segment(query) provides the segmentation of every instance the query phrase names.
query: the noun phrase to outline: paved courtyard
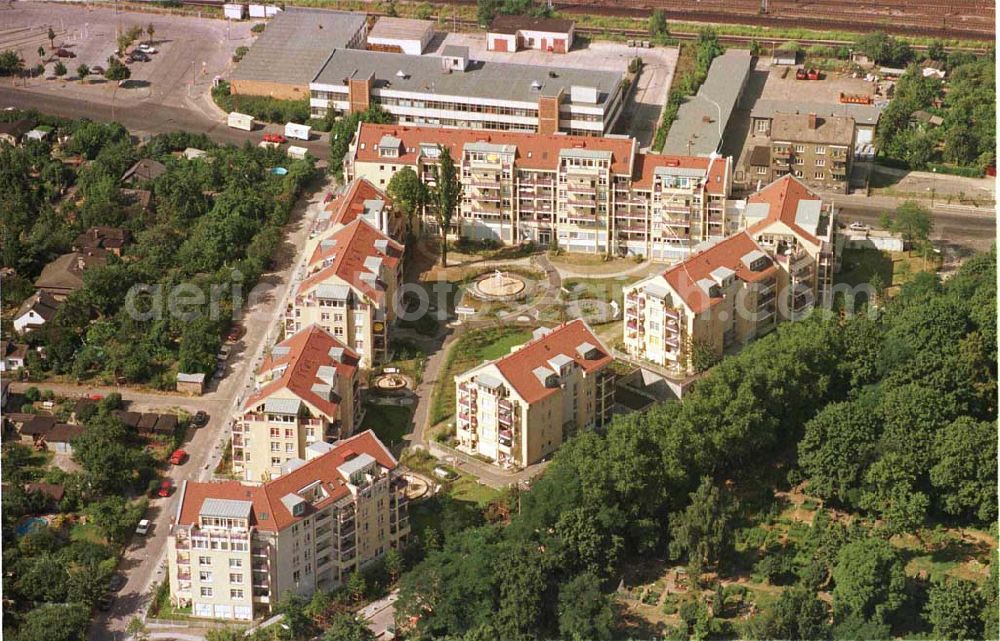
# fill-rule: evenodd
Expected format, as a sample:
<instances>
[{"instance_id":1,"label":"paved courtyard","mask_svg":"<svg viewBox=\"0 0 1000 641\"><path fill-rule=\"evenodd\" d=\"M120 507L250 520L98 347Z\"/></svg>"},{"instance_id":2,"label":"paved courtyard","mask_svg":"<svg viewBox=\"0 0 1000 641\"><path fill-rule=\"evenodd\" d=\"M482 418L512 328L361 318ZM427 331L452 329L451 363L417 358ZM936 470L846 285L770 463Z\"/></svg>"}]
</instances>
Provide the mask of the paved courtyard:
<instances>
[{"instance_id":1,"label":"paved courtyard","mask_svg":"<svg viewBox=\"0 0 1000 641\"><path fill-rule=\"evenodd\" d=\"M0 50L13 49L19 52L29 68L42 61L46 66L45 76L18 82L29 91L108 104L131 105L150 100L158 104L188 107L194 97L206 92L214 77L222 74L232 65L231 56L239 45L249 45L251 22L227 22L223 20L162 13L117 11L113 8L21 1L0 10ZM133 27L147 28L151 23L154 28L153 46L159 51L147 62L135 62L129 65L132 75L123 88L94 74L82 83L76 78L76 69L81 64L107 66L108 58L115 52L117 34ZM62 47L74 53L75 58L61 58L69 73L61 80L54 76L55 59L47 34L49 27L56 33L55 48ZM40 46L45 49L45 59L40 58L37 51ZM145 33L135 44L148 41Z\"/></svg>"},{"instance_id":2,"label":"paved courtyard","mask_svg":"<svg viewBox=\"0 0 1000 641\"><path fill-rule=\"evenodd\" d=\"M583 46L577 45L568 53L560 54L531 50L515 52L487 51L485 34L438 33L432 42L426 55L439 55L446 45L468 46L474 59L550 67L563 67L625 72L631 59L640 56L645 64L630 102L615 128L615 133L626 133L638 138L640 147L646 147L650 144L671 84L678 57L678 49L670 47L638 48L615 42L588 42Z\"/></svg>"}]
</instances>

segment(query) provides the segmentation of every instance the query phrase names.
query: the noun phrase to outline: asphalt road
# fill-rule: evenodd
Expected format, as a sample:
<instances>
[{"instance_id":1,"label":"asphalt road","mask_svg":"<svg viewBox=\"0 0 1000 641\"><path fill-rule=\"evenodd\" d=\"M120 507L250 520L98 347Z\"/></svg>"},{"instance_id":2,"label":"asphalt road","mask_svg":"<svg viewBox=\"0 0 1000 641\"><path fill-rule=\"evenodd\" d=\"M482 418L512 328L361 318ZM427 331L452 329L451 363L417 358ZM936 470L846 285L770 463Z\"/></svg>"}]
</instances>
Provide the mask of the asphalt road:
<instances>
[{"instance_id":1,"label":"asphalt road","mask_svg":"<svg viewBox=\"0 0 1000 641\"><path fill-rule=\"evenodd\" d=\"M218 143L241 145L248 140L255 144L262 142L264 133L279 132L283 129L278 125L271 125L248 132L228 127L222 118L214 119L197 110L168 105L153 100L132 104L113 105L48 94L42 95L34 91L11 86L10 81L5 79L0 89L0 108L36 109L42 112L62 117L75 119L86 118L97 121L117 121L136 135L151 135L180 131L204 133ZM328 135L314 135L311 141L292 141L295 145L307 148L316 158L325 161L329 153Z\"/></svg>"},{"instance_id":2,"label":"asphalt road","mask_svg":"<svg viewBox=\"0 0 1000 641\"><path fill-rule=\"evenodd\" d=\"M997 222L995 214L987 214L981 211L963 211L946 205L933 207L932 212L934 226L931 237L935 244L953 247L961 254L987 250L997 237ZM841 222L851 222L858 221L877 226L881 215L886 211L885 207L860 205L856 203L838 204Z\"/></svg>"}]
</instances>

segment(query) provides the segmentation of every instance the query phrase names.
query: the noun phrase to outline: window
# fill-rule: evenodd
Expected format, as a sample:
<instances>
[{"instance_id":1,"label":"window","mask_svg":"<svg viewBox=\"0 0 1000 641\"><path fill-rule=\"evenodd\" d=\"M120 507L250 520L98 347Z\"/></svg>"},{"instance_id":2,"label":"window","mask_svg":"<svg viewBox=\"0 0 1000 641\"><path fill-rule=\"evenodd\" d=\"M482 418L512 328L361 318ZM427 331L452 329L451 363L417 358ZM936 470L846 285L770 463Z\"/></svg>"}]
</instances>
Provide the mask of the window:
<instances>
[{"instance_id":1,"label":"window","mask_svg":"<svg viewBox=\"0 0 1000 641\"><path fill-rule=\"evenodd\" d=\"M229 568L240 568L244 565L242 559L236 558L229 558Z\"/></svg>"},{"instance_id":2,"label":"window","mask_svg":"<svg viewBox=\"0 0 1000 641\"><path fill-rule=\"evenodd\" d=\"M315 438L315 428L311 427L307 427L306 430L306 434L307 438Z\"/></svg>"},{"instance_id":3,"label":"window","mask_svg":"<svg viewBox=\"0 0 1000 641\"><path fill-rule=\"evenodd\" d=\"M295 444L293 443L286 443L285 446L285 451L290 453L295 451Z\"/></svg>"},{"instance_id":4,"label":"window","mask_svg":"<svg viewBox=\"0 0 1000 641\"><path fill-rule=\"evenodd\" d=\"M769 122L765 119L757 119L754 124L756 132L760 133L764 133L767 131Z\"/></svg>"},{"instance_id":5,"label":"window","mask_svg":"<svg viewBox=\"0 0 1000 641\"><path fill-rule=\"evenodd\" d=\"M230 589L230 599L238 599L242 600L244 597L244 591L241 589Z\"/></svg>"},{"instance_id":6,"label":"window","mask_svg":"<svg viewBox=\"0 0 1000 641\"><path fill-rule=\"evenodd\" d=\"M273 438L279 438L281 433L279 428L273 427L271 428L270 429L270 436Z\"/></svg>"},{"instance_id":7,"label":"window","mask_svg":"<svg viewBox=\"0 0 1000 641\"><path fill-rule=\"evenodd\" d=\"M271 465L274 466L280 466L282 461L283 460L279 457L272 457L271 460Z\"/></svg>"},{"instance_id":8,"label":"window","mask_svg":"<svg viewBox=\"0 0 1000 641\"><path fill-rule=\"evenodd\" d=\"M199 555L198 560L199 565L211 565L212 561L211 557L205 556L200 556Z\"/></svg>"},{"instance_id":9,"label":"window","mask_svg":"<svg viewBox=\"0 0 1000 641\"><path fill-rule=\"evenodd\" d=\"M279 452L280 450L280 444L281 443L272 441L270 445L270 448L272 452Z\"/></svg>"},{"instance_id":10,"label":"window","mask_svg":"<svg viewBox=\"0 0 1000 641\"><path fill-rule=\"evenodd\" d=\"M814 179L822 180L825 176L825 172L815 172L814 175Z\"/></svg>"},{"instance_id":11,"label":"window","mask_svg":"<svg viewBox=\"0 0 1000 641\"><path fill-rule=\"evenodd\" d=\"M814 164L818 167L824 167L825 165L825 159L816 159Z\"/></svg>"},{"instance_id":12,"label":"window","mask_svg":"<svg viewBox=\"0 0 1000 641\"><path fill-rule=\"evenodd\" d=\"M815 149L815 154L820 155L824 155L826 152L826 147L824 146L816 146Z\"/></svg>"},{"instance_id":13,"label":"window","mask_svg":"<svg viewBox=\"0 0 1000 641\"><path fill-rule=\"evenodd\" d=\"M768 168L766 167L760 166L762 167L757 167L755 168L756 174L761 175L765 175L767 172Z\"/></svg>"},{"instance_id":14,"label":"window","mask_svg":"<svg viewBox=\"0 0 1000 641\"><path fill-rule=\"evenodd\" d=\"M805 145L801 144L795 144L794 147L794 151L797 153L804 153L805 151Z\"/></svg>"},{"instance_id":15,"label":"window","mask_svg":"<svg viewBox=\"0 0 1000 641\"><path fill-rule=\"evenodd\" d=\"M289 439L294 438L294 430L292 429L285 429L285 438Z\"/></svg>"},{"instance_id":16,"label":"window","mask_svg":"<svg viewBox=\"0 0 1000 641\"><path fill-rule=\"evenodd\" d=\"M212 582L213 578L212 573L207 571L200 571L199 574L199 580L202 582Z\"/></svg>"},{"instance_id":17,"label":"window","mask_svg":"<svg viewBox=\"0 0 1000 641\"><path fill-rule=\"evenodd\" d=\"M210 587L200 587L200 596L205 597L211 598L213 595L213 589Z\"/></svg>"},{"instance_id":18,"label":"window","mask_svg":"<svg viewBox=\"0 0 1000 641\"><path fill-rule=\"evenodd\" d=\"M230 573L229 578L230 583L239 584L243 583L243 574L239 573Z\"/></svg>"},{"instance_id":19,"label":"window","mask_svg":"<svg viewBox=\"0 0 1000 641\"><path fill-rule=\"evenodd\" d=\"M293 580L296 584L300 581L300 577L301 577L300 573L297 569L293 573Z\"/></svg>"}]
</instances>

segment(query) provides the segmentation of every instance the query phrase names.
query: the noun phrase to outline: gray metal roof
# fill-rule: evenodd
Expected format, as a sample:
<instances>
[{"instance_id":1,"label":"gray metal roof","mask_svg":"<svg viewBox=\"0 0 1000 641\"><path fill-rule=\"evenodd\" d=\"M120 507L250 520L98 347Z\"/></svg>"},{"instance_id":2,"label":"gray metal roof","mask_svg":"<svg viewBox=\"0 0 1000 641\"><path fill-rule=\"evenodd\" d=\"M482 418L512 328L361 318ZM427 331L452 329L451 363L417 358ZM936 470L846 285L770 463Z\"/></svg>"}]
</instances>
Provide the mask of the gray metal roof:
<instances>
[{"instance_id":1,"label":"gray metal roof","mask_svg":"<svg viewBox=\"0 0 1000 641\"><path fill-rule=\"evenodd\" d=\"M243 500L222 499L212 498L206 498L203 502L200 510L199 515L203 517L228 518L249 518L252 508L252 502Z\"/></svg>"},{"instance_id":2,"label":"gray metal roof","mask_svg":"<svg viewBox=\"0 0 1000 641\"><path fill-rule=\"evenodd\" d=\"M755 249L751 251L746 254L741 258L741 262L749 269L753 263L763 258L766 258L766 254L760 250Z\"/></svg>"},{"instance_id":3,"label":"gray metal roof","mask_svg":"<svg viewBox=\"0 0 1000 641\"><path fill-rule=\"evenodd\" d=\"M449 96L537 103L539 96L548 89L563 88L568 96L573 85L597 87L599 96L597 104L604 105L621 81L621 74L602 70L560 68L495 62L473 61L465 71L444 72L440 58L431 56L417 56L395 53L338 49L314 79L312 84L346 86L346 78L374 76L374 88ZM405 72L406 78L397 77L398 70ZM541 89L532 88L532 83L540 83Z\"/></svg>"},{"instance_id":4,"label":"gray metal roof","mask_svg":"<svg viewBox=\"0 0 1000 641\"><path fill-rule=\"evenodd\" d=\"M807 101L767 100L757 100L751 111L751 118L773 118L776 113L805 114L813 113L819 116L850 116L859 124L876 126L882 110L876 105L813 102Z\"/></svg>"},{"instance_id":5,"label":"gray metal roof","mask_svg":"<svg viewBox=\"0 0 1000 641\"><path fill-rule=\"evenodd\" d=\"M345 285L328 284L324 283L317 286L314 290L317 297L321 298L339 300L347 300L350 289Z\"/></svg>"},{"instance_id":6,"label":"gray metal roof","mask_svg":"<svg viewBox=\"0 0 1000 641\"><path fill-rule=\"evenodd\" d=\"M735 271L727 267L723 266L720 266L710 272L711 276L718 282L722 281L734 275L735 275Z\"/></svg>"},{"instance_id":7,"label":"gray metal roof","mask_svg":"<svg viewBox=\"0 0 1000 641\"><path fill-rule=\"evenodd\" d=\"M607 150L593 150L573 148L561 148L558 154L563 157L588 159L609 160L612 158L612 152Z\"/></svg>"},{"instance_id":8,"label":"gray metal roof","mask_svg":"<svg viewBox=\"0 0 1000 641\"><path fill-rule=\"evenodd\" d=\"M664 299L669 295L670 291L667 286L655 280L651 280L643 286L646 294L660 299Z\"/></svg>"},{"instance_id":9,"label":"gray metal roof","mask_svg":"<svg viewBox=\"0 0 1000 641\"><path fill-rule=\"evenodd\" d=\"M348 480L355 474L364 470L376 461L370 454L363 453L345 462L338 467L338 471L344 478Z\"/></svg>"},{"instance_id":10,"label":"gray metal roof","mask_svg":"<svg viewBox=\"0 0 1000 641\"><path fill-rule=\"evenodd\" d=\"M446 45L442 51L442 57L468 59L470 50L468 46L450 45Z\"/></svg>"},{"instance_id":11,"label":"gray metal roof","mask_svg":"<svg viewBox=\"0 0 1000 641\"><path fill-rule=\"evenodd\" d=\"M707 174L707 170L696 168L675 167L663 166L654 167L654 176L679 177L705 178Z\"/></svg>"},{"instance_id":12,"label":"gray metal roof","mask_svg":"<svg viewBox=\"0 0 1000 641\"><path fill-rule=\"evenodd\" d=\"M564 366L568 364L573 362L573 359L565 354L560 353L557 354L547 361L553 368L557 372Z\"/></svg>"},{"instance_id":13,"label":"gray metal roof","mask_svg":"<svg viewBox=\"0 0 1000 641\"><path fill-rule=\"evenodd\" d=\"M770 208L769 204L765 203L749 203L745 209L745 216L748 218L764 218L769 214Z\"/></svg>"},{"instance_id":14,"label":"gray metal roof","mask_svg":"<svg viewBox=\"0 0 1000 641\"><path fill-rule=\"evenodd\" d=\"M680 106L677 117L671 127L663 150L664 154L706 156L718 150L722 136L751 69L751 53L746 50L729 50L713 61L705 81L695 96L690 98Z\"/></svg>"},{"instance_id":15,"label":"gray metal roof","mask_svg":"<svg viewBox=\"0 0 1000 641\"><path fill-rule=\"evenodd\" d=\"M585 342L580 344L576 347L576 351L579 356L585 358L588 353L596 348L596 346L589 342Z\"/></svg>"},{"instance_id":16,"label":"gray metal roof","mask_svg":"<svg viewBox=\"0 0 1000 641\"><path fill-rule=\"evenodd\" d=\"M308 85L335 49L345 47L366 24L366 14L357 13L289 7L273 18L235 69L232 79L274 82L285 84Z\"/></svg>"},{"instance_id":17,"label":"gray metal roof","mask_svg":"<svg viewBox=\"0 0 1000 641\"><path fill-rule=\"evenodd\" d=\"M489 389L496 389L504 385L502 380L488 373L478 374L475 381L480 385Z\"/></svg>"},{"instance_id":18,"label":"gray metal roof","mask_svg":"<svg viewBox=\"0 0 1000 641\"><path fill-rule=\"evenodd\" d=\"M290 399L268 398L264 402L265 412L271 413L296 415L301 405L300 399Z\"/></svg>"},{"instance_id":19,"label":"gray metal roof","mask_svg":"<svg viewBox=\"0 0 1000 641\"><path fill-rule=\"evenodd\" d=\"M822 201L818 200L800 200L797 207L795 218L795 223L811 233L815 234L818 227L821 214L822 205Z\"/></svg>"},{"instance_id":20,"label":"gray metal roof","mask_svg":"<svg viewBox=\"0 0 1000 641\"><path fill-rule=\"evenodd\" d=\"M545 385L549 378L555 375L553 371L549 368L541 366L532 369L533 375L537 378L541 385Z\"/></svg>"}]
</instances>

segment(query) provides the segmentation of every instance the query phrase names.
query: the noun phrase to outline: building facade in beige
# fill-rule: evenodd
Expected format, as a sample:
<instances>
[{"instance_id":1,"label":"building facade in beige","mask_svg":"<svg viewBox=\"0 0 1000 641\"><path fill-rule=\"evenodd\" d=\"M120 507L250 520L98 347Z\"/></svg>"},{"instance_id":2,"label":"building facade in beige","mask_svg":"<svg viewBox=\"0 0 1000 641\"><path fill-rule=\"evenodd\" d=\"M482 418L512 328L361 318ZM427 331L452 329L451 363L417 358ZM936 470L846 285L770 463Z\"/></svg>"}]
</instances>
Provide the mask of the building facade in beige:
<instances>
[{"instance_id":1,"label":"building facade in beige","mask_svg":"<svg viewBox=\"0 0 1000 641\"><path fill-rule=\"evenodd\" d=\"M306 450L313 444L336 441L351 436L363 418L360 389L358 355L326 330L316 325L309 325L273 347L260 366L255 376L255 389L244 403L233 424L232 448L234 472L251 481L267 480L285 474L295 461L304 458Z\"/></svg>"},{"instance_id":2,"label":"building facade in beige","mask_svg":"<svg viewBox=\"0 0 1000 641\"><path fill-rule=\"evenodd\" d=\"M740 223L745 229L708 246L661 274L641 280L624 290L623 335L625 348L630 357L667 369L671 375L683 376L698 370L734 346L742 345L772 330L780 322L801 319L818 303L829 306L835 260L833 236L834 210L792 176L784 176L748 198Z\"/></svg>"},{"instance_id":3,"label":"building facade in beige","mask_svg":"<svg viewBox=\"0 0 1000 641\"><path fill-rule=\"evenodd\" d=\"M409 533L408 504L404 481L393 457L370 430L334 445L319 443L310 446L306 460L298 460L290 473L262 485L237 482L184 482L170 528L167 547L171 603L178 607L190 607L195 617L248 620L268 616L274 603L288 592L308 596L318 589L328 590L344 583L351 573L405 543Z\"/></svg>"},{"instance_id":4,"label":"building facade in beige","mask_svg":"<svg viewBox=\"0 0 1000 641\"><path fill-rule=\"evenodd\" d=\"M770 145L771 165L769 173L763 175L755 168L756 176L766 182L786 174L792 174L808 186L847 193L854 153L855 120L848 116L818 116L814 114L788 114L780 113L774 115L771 126L771 141Z\"/></svg>"},{"instance_id":5,"label":"building facade in beige","mask_svg":"<svg viewBox=\"0 0 1000 641\"><path fill-rule=\"evenodd\" d=\"M285 312L285 332L292 333L314 323L323 328L358 354L361 368L367 369L383 361L387 355L390 328L396 317L402 274L403 246L378 230L367 219L359 217L342 227L334 226L327 234L318 236L310 241L312 249L306 247L309 259L306 277L299 285Z\"/></svg>"},{"instance_id":6,"label":"building facade in beige","mask_svg":"<svg viewBox=\"0 0 1000 641\"><path fill-rule=\"evenodd\" d=\"M634 139L623 137L592 137L506 132L481 132L450 129L361 123L345 159L345 173L384 188L399 169L411 166L426 184L431 184L441 148L447 147L458 168L463 189L459 210L452 220L451 235L514 244L530 242L546 246L556 244L566 251L678 259L688 254L695 244L732 233L740 219L730 205L731 159L715 156L704 158L639 154ZM436 218L427 210L423 223L430 232L438 232Z\"/></svg>"},{"instance_id":7,"label":"building facade in beige","mask_svg":"<svg viewBox=\"0 0 1000 641\"><path fill-rule=\"evenodd\" d=\"M614 377L608 367L613 360L609 351L581 319L550 329L538 328L531 341L513 349L511 354L469 370L455 377L456 393L456 436L462 451L483 456L501 465L523 467L537 462L557 449L568 438L581 430L603 425L610 420L614 391Z\"/></svg>"}]
</instances>

